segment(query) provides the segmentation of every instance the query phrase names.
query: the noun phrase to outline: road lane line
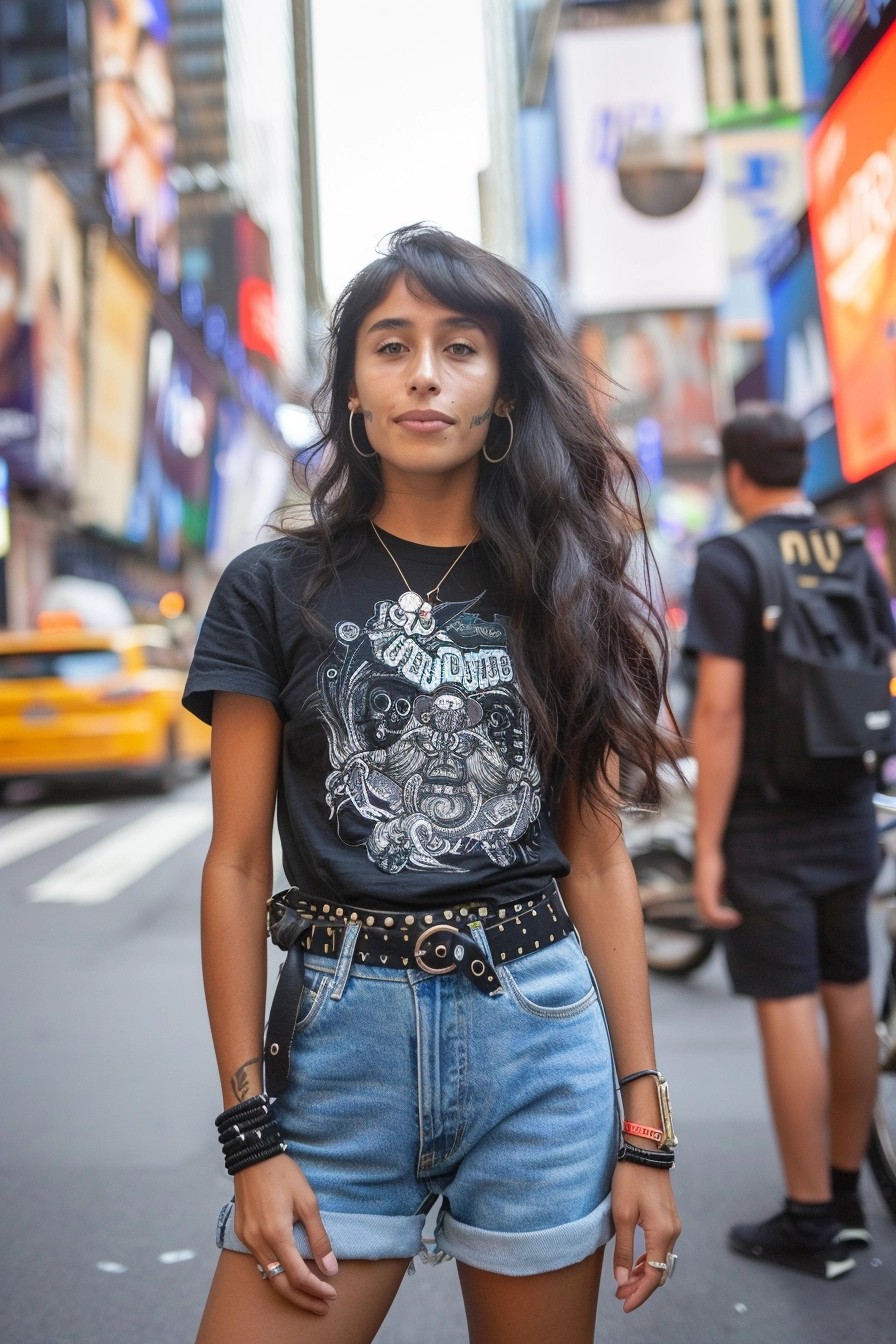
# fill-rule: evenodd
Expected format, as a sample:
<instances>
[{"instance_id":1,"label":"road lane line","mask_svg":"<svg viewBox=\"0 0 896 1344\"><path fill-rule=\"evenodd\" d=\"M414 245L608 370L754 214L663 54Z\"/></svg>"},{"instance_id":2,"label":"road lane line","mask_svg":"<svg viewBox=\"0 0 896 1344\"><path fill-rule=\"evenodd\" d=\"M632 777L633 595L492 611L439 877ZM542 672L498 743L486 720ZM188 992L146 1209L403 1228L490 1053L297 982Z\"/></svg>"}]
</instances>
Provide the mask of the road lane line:
<instances>
[{"instance_id":1,"label":"road lane line","mask_svg":"<svg viewBox=\"0 0 896 1344\"><path fill-rule=\"evenodd\" d=\"M31 886L28 891L29 900L36 902L95 904L110 900L203 832L211 828L211 808L210 803L185 803L161 806L106 837Z\"/></svg>"},{"instance_id":2,"label":"road lane line","mask_svg":"<svg viewBox=\"0 0 896 1344\"><path fill-rule=\"evenodd\" d=\"M97 805L44 807L6 825L0 831L0 867L8 865L51 846L97 823L106 815L106 810Z\"/></svg>"}]
</instances>

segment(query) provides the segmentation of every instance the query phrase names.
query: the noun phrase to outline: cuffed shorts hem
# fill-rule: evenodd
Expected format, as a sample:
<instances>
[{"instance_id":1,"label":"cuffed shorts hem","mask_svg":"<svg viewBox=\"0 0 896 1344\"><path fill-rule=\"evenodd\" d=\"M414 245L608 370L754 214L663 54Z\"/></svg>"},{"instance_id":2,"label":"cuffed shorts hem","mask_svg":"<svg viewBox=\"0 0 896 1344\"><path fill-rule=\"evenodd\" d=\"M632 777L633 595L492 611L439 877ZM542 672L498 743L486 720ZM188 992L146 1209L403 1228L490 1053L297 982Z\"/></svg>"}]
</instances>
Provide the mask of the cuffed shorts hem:
<instances>
[{"instance_id":1,"label":"cuffed shorts hem","mask_svg":"<svg viewBox=\"0 0 896 1344\"><path fill-rule=\"evenodd\" d=\"M614 1235L609 1194L592 1213L574 1222L542 1230L522 1232L507 1232L477 1229L458 1222L446 1211L439 1221L436 1234L437 1250L471 1267L513 1277L520 1277L554 1271L579 1262L604 1245Z\"/></svg>"},{"instance_id":2,"label":"cuffed shorts hem","mask_svg":"<svg viewBox=\"0 0 896 1344\"><path fill-rule=\"evenodd\" d=\"M332 1212L322 1209L321 1216L337 1260L411 1259L421 1251L424 1215L396 1216ZM217 1245L222 1249L252 1254L236 1234L233 1225L234 1205L232 1201L222 1209L218 1222ZM298 1223L293 1227L296 1247L303 1259L312 1260L313 1256L304 1228Z\"/></svg>"}]
</instances>

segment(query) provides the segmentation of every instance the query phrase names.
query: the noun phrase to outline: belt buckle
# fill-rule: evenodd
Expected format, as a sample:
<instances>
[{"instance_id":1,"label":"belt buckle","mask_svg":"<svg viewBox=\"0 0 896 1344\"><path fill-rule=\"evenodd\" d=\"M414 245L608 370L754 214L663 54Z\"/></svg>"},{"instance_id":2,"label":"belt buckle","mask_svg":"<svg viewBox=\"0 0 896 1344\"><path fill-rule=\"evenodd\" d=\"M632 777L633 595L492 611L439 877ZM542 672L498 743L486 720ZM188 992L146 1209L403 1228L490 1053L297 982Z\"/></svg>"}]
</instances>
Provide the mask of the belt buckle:
<instances>
[{"instance_id":1,"label":"belt buckle","mask_svg":"<svg viewBox=\"0 0 896 1344\"><path fill-rule=\"evenodd\" d=\"M427 964L423 955L423 945L425 941L434 935L440 933L448 934L449 939L456 936L457 930L450 925L436 925L424 930L418 938L414 948L414 958L419 968L431 975L443 975L456 970L456 962L452 961L449 965L433 967ZM440 945L432 949L436 956L446 957L448 953L448 945Z\"/></svg>"}]
</instances>

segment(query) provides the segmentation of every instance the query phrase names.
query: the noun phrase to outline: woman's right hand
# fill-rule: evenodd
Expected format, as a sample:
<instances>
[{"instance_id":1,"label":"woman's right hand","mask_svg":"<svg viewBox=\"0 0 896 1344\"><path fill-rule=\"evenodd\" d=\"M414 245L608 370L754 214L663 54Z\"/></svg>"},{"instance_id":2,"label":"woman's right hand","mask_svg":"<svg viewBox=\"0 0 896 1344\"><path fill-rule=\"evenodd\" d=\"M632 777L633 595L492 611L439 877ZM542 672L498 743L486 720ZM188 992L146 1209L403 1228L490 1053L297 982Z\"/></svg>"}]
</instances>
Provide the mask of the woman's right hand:
<instances>
[{"instance_id":1,"label":"woman's right hand","mask_svg":"<svg viewBox=\"0 0 896 1344\"><path fill-rule=\"evenodd\" d=\"M236 1174L234 1227L237 1235L263 1268L273 1263L281 1263L285 1272L269 1281L271 1288L298 1308L323 1316L337 1293L332 1285L312 1272L297 1250L293 1234L293 1224L299 1222L305 1229L317 1267L324 1276L330 1277L338 1273L338 1264L322 1221L316 1197L301 1170L291 1158L284 1154L255 1164Z\"/></svg>"}]
</instances>

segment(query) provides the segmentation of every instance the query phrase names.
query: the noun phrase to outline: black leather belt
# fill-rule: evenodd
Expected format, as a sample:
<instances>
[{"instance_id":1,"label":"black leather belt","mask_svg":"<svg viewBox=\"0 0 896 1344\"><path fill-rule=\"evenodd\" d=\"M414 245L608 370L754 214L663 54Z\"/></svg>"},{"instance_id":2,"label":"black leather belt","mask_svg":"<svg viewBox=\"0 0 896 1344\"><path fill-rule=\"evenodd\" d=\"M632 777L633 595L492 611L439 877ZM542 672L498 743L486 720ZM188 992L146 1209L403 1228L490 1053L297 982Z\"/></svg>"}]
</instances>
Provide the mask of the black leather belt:
<instances>
[{"instance_id":1,"label":"black leather belt","mask_svg":"<svg viewBox=\"0 0 896 1344\"><path fill-rule=\"evenodd\" d=\"M435 976L459 971L481 992L494 995L502 991L494 966L523 957L564 938L574 929L553 881L540 895L496 907L470 903L441 910L410 913L380 911L307 897L295 888L274 895L269 902L268 927L273 943L287 952L270 1010L264 1049L265 1087L270 1096L280 1096L287 1082L291 1044L298 1016L304 980L304 952L338 959L349 927L358 926L351 960L400 969L418 969ZM489 959L470 931L470 926L479 923L491 953Z\"/></svg>"}]
</instances>

